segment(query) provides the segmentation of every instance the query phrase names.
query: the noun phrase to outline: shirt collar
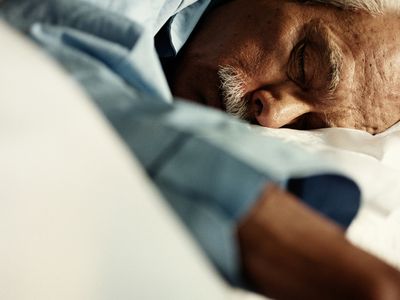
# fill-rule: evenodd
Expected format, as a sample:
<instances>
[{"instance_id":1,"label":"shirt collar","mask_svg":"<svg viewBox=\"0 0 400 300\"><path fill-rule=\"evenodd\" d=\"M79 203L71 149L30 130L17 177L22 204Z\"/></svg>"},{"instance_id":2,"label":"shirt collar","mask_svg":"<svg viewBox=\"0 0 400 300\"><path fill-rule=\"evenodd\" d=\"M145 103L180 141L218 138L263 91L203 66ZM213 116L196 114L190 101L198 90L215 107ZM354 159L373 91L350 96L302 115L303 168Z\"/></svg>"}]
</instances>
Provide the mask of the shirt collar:
<instances>
[{"instance_id":1,"label":"shirt collar","mask_svg":"<svg viewBox=\"0 0 400 300\"><path fill-rule=\"evenodd\" d=\"M192 0L187 0L182 2L180 6L179 6L175 15L171 17L158 33L155 38L155 42L158 53L160 57L165 58L176 56L176 55L182 48L189 38L194 29L203 15L208 11L216 6L228 1L230 0L200 0L196 1Z\"/></svg>"},{"instance_id":2,"label":"shirt collar","mask_svg":"<svg viewBox=\"0 0 400 300\"><path fill-rule=\"evenodd\" d=\"M190 35L199 21L204 12L205 12L211 1L212 0L201 0L196 2L182 10L173 18L171 23L170 30L171 45L173 46L175 53L179 52L188 39Z\"/></svg>"}]
</instances>

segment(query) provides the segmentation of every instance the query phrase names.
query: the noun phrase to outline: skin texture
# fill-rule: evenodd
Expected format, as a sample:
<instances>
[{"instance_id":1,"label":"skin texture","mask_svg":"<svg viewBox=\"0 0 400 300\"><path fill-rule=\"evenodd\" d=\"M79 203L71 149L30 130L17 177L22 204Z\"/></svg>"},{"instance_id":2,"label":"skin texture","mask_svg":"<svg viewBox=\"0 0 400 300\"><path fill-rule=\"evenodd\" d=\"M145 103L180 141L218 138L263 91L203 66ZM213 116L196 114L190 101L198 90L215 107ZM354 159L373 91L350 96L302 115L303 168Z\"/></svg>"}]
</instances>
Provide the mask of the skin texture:
<instances>
[{"instance_id":1,"label":"skin texture","mask_svg":"<svg viewBox=\"0 0 400 300\"><path fill-rule=\"evenodd\" d=\"M231 66L238 70L245 83L243 101L247 101L249 120L262 126L275 128L284 127L299 129L311 129L329 127L344 127L361 129L373 134L380 133L400 120L400 49L400 17L389 14L374 16L361 12L338 9L328 5L309 5L296 1L274 0L233 0L211 12L203 21L183 51L172 82L172 90L175 95L221 109L225 109L220 92L220 81L217 74L219 66Z\"/></svg>"},{"instance_id":2,"label":"skin texture","mask_svg":"<svg viewBox=\"0 0 400 300\"><path fill-rule=\"evenodd\" d=\"M266 187L257 204L243 221L238 228L238 236L242 251L243 270L258 291L274 299L338 299L367 300L371 299L382 300L400 300L400 273L377 259L347 242L341 229L309 209L292 195L274 186L270 185Z\"/></svg>"}]
</instances>

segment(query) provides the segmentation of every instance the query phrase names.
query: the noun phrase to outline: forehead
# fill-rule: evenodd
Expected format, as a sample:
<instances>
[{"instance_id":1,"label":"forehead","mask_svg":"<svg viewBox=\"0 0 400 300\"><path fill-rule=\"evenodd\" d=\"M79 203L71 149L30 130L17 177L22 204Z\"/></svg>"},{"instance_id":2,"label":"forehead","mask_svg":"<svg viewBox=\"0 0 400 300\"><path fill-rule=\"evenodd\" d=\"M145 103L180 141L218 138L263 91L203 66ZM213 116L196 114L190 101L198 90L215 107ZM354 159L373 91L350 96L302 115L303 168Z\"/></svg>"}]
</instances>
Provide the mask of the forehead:
<instances>
[{"instance_id":1,"label":"forehead","mask_svg":"<svg viewBox=\"0 0 400 300\"><path fill-rule=\"evenodd\" d=\"M263 72L266 68L270 72L278 71L287 60L291 51L301 36L304 24L311 19L308 6L293 2L281 1L263 1L263 4L259 6L249 10L245 16L244 26L238 27L238 31L245 35L243 44L238 47L242 53L251 53L258 52L257 58L260 63L253 61L249 62L253 67L258 66L263 67Z\"/></svg>"},{"instance_id":2,"label":"forehead","mask_svg":"<svg viewBox=\"0 0 400 300\"><path fill-rule=\"evenodd\" d=\"M321 20L325 23L330 23L326 20L336 9L328 7L302 4L296 1L259 1L262 2L259 6L254 5L254 8L250 10L247 16L248 21L244 22L249 26L243 26L241 30L245 31L251 44L255 44L270 55L276 54L280 56L284 55L283 49L292 48L303 33L304 25L313 20Z\"/></svg>"},{"instance_id":3,"label":"forehead","mask_svg":"<svg viewBox=\"0 0 400 300\"><path fill-rule=\"evenodd\" d=\"M255 24L255 32L263 33L266 38L275 40L282 39L282 40L289 39L291 35L295 33L300 24L302 23L303 15L302 11L303 7L293 3L288 3L284 1L280 3L276 3L275 1L270 2L266 1L267 3L257 11L253 11L255 19L258 24Z\"/></svg>"}]
</instances>

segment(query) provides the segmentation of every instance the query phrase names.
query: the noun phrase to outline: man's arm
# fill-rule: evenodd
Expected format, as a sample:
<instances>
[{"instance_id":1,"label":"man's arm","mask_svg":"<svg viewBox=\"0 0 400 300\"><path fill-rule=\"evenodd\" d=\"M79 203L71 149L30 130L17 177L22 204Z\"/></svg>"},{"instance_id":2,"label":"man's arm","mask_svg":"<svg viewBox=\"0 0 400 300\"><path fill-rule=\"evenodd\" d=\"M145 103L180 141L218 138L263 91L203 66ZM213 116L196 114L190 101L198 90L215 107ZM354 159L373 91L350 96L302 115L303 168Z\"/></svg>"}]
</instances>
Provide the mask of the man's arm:
<instances>
[{"instance_id":1,"label":"man's arm","mask_svg":"<svg viewBox=\"0 0 400 300\"><path fill-rule=\"evenodd\" d=\"M304 205L294 196L273 185L268 185L256 205L238 227L238 237L241 247L243 269L248 279L261 293L277 299L371 299L382 300L400 299L400 273L376 258L353 246L346 240L342 229L319 215Z\"/></svg>"}]
</instances>

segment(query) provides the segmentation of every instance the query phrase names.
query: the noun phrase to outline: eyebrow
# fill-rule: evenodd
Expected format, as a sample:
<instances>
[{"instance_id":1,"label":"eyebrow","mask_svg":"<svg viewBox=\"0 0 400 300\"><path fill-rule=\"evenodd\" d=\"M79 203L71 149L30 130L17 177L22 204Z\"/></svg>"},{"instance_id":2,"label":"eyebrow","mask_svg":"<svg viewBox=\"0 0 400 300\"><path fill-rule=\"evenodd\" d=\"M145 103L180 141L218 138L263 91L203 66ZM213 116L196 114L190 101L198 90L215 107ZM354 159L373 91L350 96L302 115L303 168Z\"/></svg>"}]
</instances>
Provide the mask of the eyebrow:
<instances>
[{"instance_id":1,"label":"eyebrow","mask_svg":"<svg viewBox=\"0 0 400 300\"><path fill-rule=\"evenodd\" d=\"M328 95L332 95L337 89L340 82L341 77L341 73L343 62L343 53L341 49L334 39L331 31L328 26L324 24L322 20L317 20L313 19L306 26L306 35L311 36L309 35L315 34L319 37L325 51L327 52L323 54L329 66L329 70L327 86Z\"/></svg>"},{"instance_id":2,"label":"eyebrow","mask_svg":"<svg viewBox=\"0 0 400 300\"><path fill-rule=\"evenodd\" d=\"M328 83L329 81L328 88L328 92L331 94L335 92L340 82L343 57L341 49L339 48L337 44L332 41L331 40L328 46L328 54L330 70L329 74Z\"/></svg>"}]
</instances>

